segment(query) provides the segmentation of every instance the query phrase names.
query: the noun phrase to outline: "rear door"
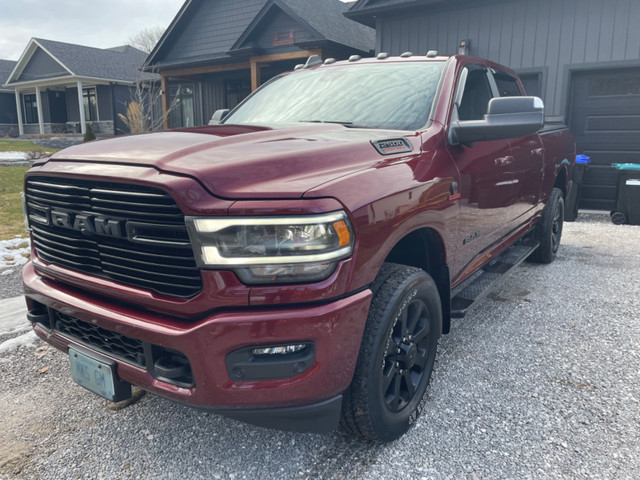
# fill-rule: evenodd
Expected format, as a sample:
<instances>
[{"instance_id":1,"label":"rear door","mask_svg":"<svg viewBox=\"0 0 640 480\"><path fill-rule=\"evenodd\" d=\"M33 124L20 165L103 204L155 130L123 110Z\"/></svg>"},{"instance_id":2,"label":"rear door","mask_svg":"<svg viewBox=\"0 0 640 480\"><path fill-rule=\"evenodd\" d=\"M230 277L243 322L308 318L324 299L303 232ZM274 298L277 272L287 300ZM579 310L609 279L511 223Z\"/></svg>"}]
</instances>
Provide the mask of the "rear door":
<instances>
[{"instance_id":1,"label":"rear door","mask_svg":"<svg viewBox=\"0 0 640 480\"><path fill-rule=\"evenodd\" d=\"M515 222L511 228L516 228L522 223L526 222L530 215L530 211L539 203L542 182L544 159L544 149L540 136L536 133L525 137L509 139L513 160L509 170L513 176L513 218ZM493 69L492 71L500 97L515 96L522 96L522 92L515 77L499 69Z\"/></svg>"}]
</instances>

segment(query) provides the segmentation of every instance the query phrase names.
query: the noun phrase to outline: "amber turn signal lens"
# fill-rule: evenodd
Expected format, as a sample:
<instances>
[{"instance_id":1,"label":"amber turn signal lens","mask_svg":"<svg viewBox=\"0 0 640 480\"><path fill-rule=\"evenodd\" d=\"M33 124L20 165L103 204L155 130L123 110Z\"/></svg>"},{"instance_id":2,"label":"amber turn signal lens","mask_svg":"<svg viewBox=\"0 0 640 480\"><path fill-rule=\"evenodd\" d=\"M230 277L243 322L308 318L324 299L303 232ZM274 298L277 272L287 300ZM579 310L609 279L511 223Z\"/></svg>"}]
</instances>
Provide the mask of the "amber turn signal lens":
<instances>
[{"instance_id":1,"label":"amber turn signal lens","mask_svg":"<svg viewBox=\"0 0 640 480\"><path fill-rule=\"evenodd\" d=\"M333 226L338 236L339 240L339 247L344 247L350 244L350 235L349 230L344 220L333 222Z\"/></svg>"}]
</instances>

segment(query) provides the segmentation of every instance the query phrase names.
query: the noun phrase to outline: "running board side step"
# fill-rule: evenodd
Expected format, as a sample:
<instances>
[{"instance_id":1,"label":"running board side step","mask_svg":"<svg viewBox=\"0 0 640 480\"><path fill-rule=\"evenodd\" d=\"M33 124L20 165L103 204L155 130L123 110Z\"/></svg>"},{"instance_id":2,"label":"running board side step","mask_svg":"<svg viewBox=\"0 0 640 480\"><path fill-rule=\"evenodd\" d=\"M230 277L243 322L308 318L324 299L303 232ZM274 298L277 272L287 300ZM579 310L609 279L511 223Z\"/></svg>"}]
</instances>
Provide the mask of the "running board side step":
<instances>
[{"instance_id":1,"label":"running board side step","mask_svg":"<svg viewBox=\"0 0 640 480\"><path fill-rule=\"evenodd\" d=\"M510 272L519 265L539 246L539 242L530 240L518 242L510 247L497 257L486 265L470 278L454 289L451 295L451 318L463 318L474 304L486 296L493 287Z\"/></svg>"}]
</instances>

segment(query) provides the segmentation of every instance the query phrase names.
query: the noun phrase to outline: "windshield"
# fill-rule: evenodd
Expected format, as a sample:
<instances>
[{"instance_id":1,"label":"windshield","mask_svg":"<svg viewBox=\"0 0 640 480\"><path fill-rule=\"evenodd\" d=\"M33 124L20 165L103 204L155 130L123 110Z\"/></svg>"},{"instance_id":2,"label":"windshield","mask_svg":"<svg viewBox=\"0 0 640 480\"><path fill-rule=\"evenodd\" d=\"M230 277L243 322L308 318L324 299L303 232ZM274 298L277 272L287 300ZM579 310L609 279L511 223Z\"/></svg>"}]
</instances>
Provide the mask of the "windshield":
<instances>
[{"instance_id":1,"label":"windshield","mask_svg":"<svg viewBox=\"0 0 640 480\"><path fill-rule=\"evenodd\" d=\"M284 75L267 84L236 109L223 123L230 124L266 124L300 122L339 123L348 127L410 130L420 129L427 123L444 62L416 62L408 63L389 62L377 64L338 65L298 71Z\"/></svg>"}]
</instances>

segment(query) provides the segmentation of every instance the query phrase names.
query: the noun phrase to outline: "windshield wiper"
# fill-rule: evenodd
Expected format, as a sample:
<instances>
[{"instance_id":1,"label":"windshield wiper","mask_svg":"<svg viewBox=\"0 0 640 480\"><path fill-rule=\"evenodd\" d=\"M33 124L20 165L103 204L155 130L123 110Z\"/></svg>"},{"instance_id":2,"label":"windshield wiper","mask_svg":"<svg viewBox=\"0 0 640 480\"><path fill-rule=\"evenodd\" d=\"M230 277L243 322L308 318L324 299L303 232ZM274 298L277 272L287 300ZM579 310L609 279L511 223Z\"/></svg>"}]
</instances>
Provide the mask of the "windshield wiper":
<instances>
[{"instance_id":1,"label":"windshield wiper","mask_svg":"<svg viewBox=\"0 0 640 480\"><path fill-rule=\"evenodd\" d=\"M342 125L348 128L368 128L368 127L361 125L356 125L352 123L354 122L340 121L336 121L316 120L300 120L297 122L302 123L314 123L333 124L337 124Z\"/></svg>"}]
</instances>

